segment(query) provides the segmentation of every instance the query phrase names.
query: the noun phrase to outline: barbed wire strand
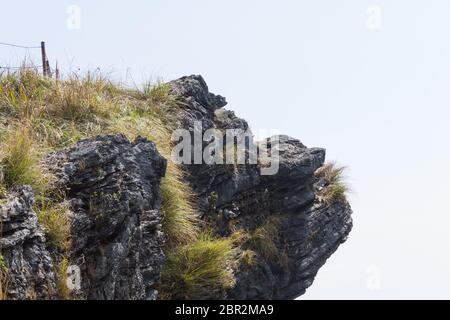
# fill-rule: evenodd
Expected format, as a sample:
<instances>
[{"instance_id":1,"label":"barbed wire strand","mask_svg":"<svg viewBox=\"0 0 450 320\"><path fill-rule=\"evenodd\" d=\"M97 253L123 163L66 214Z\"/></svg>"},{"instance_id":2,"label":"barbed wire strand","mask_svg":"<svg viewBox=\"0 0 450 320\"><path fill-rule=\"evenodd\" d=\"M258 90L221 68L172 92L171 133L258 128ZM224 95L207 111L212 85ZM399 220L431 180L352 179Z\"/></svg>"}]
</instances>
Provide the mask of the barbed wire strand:
<instances>
[{"instance_id":1,"label":"barbed wire strand","mask_svg":"<svg viewBox=\"0 0 450 320\"><path fill-rule=\"evenodd\" d=\"M31 49L39 49L42 47L38 46L26 46L15 44L0 42L0 45L13 47L18 48L26 49L27 54L28 52L28 50ZM29 67L25 66L17 67L10 67L0 66L0 70L11 70L30 69L41 69L44 67L42 66L33 66Z\"/></svg>"},{"instance_id":2,"label":"barbed wire strand","mask_svg":"<svg viewBox=\"0 0 450 320\"><path fill-rule=\"evenodd\" d=\"M34 66L26 67L28 66L16 67L8 67L0 66L0 69L7 70L12 70L29 69L41 69L44 67L42 66Z\"/></svg>"},{"instance_id":3,"label":"barbed wire strand","mask_svg":"<svg viewBox=\"0 0 450 320\"><path fill-rule=\"evenodd\" d=\"M42 47L38 46L25 46L21 45L13 44L8 43L0 42L0 45L6 46L17 47L15 48L30 49L39 49Z\"/></svg>"}]
</instances>

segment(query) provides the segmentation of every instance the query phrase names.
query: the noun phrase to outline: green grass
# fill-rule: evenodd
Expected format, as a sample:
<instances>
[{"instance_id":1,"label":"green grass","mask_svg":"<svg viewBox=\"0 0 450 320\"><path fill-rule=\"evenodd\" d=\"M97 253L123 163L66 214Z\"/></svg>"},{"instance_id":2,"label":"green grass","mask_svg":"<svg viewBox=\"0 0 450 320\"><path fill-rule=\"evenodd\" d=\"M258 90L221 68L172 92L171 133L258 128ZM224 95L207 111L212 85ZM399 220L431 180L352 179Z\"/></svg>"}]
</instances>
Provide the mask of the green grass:
<instances>
[{"instance_id":1,"label":"green grass","mask_svg":"<svg viewBox=\"0 0 450 320\"><path fill-rule=\"evenodd\" d=\"M57 118L51 119L43 118L45 119L37 118L33 118L30 122L36 140L41 144L45 146L50 150L58 150L70 147L80 140L87 137L95 132L101 133L101 129L99 125L87 123L83 123L79 124L74 121L65 121ZM89 124L90 129L84 130L82 127Z\"/></svg>"},{"instance_id":2,"label":"green grass","mask_svg":"<svg viewBox=\"0 0 450 320\"><path fill-rule=\"evenodd\" d=\"M99 76L93 76L89 75L84 78L79 79L77 76L63 82L57 82L53 85L49 95L47 97L48 105L45 111L53 116L68 120L77 121L89 120L94 122L96 117L103 118L107 118L116 111L117 104L113 97L116 93L111 83L107 80Z\"/></svg>"},{"instance_id":3,"label":"green grass","mask_svg":"<svg viewBox=\"0 0 450 320\"><path fill-rule=\"evenodd\" d=\"M162 272L162 288L161 286L162 297L168 299L198 299L208 297L212 297L216 293L231 287L234 279L233 275L234 251L234 242L232 238L225 238L215 239L209 234L202 234L196 241L190 244L179 247L168 254L166 264Z\"/></svg>"},{"instance_id":4,"label":"green grass","mask_svg":"<svg viewBox=\"0 0 450 320\"><path fill-rule=\"evenodd\" d=\"M141 90L135 91L134 94L139 99L147 101L147 106L177 106L179 103L177 97L170 95L170 86L160 81L155 84L151 83L153 82L148 82L143 85Z\"/></svg>"},{"instance_id":5,"label":"green grass","mask_svg":"<svg viewBox=\"0 0 450 320\"><path fill-rule=\"evenodd\" d=\"M51 86L51 81L38 75L37 72L30 69L24 68L15 73L5 74L0 75L0 111L5 112L12 116L19 118L27 118L42 110L42 101L44 93L48 91Z\"/></svg>"},{"instance_id":6,"label":"green grass","mask_svg":"<svg viewBox=\"0 0 450 320\"><path fill-rule=\"evenodd\" d=\"M67 270L69 266L69 261L66 257L62 257L56 267L57 292L59 300L69 300L71 297L71 291L67 285Z\"/></svg>"},{"instance_id":7,"label":"green grass","mask_svg":"<svg viewBox=\"0 0 450 320\"><path fill-rule=\"evenodd\" d=\"M345 203L347 200L346 194L350 191L347 185L344 180L344 175L345 167L338 166L334 163L327 163L322 167L317 170L315 174L316 179L325 181L325 186L318 192L319 199L327 205L330 205L336 202L341 203Z\"/></svg>"},{"instance_id":8,"label":"green grass","mask_svg":"<svg viewBox=\"0 0 450 320\"><path fill-rule=\"evenodd\" d=\"M26 185L31 185L36 192L41 192L46 188L50 181L50 177L39 164L40 159L38 149L32 133L27 123L15 124L6 134L0 146L0 154L1 174L2 182L6 188L11 188L15 186Z\"/></svg>"},{"instance_id":9,"label":"green grass","mask_svg":"<svg viewBox=\"0 0 450 320\"><path fill-rule=\"evenodd\" d=\"M247 242L252 249L258 253L268 261L273 264L277 264L281 261L280 259L284 253L277 247L277 243L279 239L279 228L280 222L279 217L273 216L268 218L265 222L253 230L249 232Z\"/></svg>"},{"instance_id":10,"label":"green grass","mask_svg":"<svg viewBox=\"0 0 450 320\"><path fill-rule=\"evenodd\" d=\"M67 285L67 269L69 265L69 260L71 241L71 231L69 214L70 210L69 204L65 201L58 203L52 201L46 198L43 198L35 204L35 210L37 214L39 222L46 232L48 243L56 249L53 259L57 262L55 268L57 297L62 300L69 300L71 297L71 292Z\"/></svg>"},{"instance_id":11,"label":"green grass","mask_svg":"<svg viewBox=\"0 0 450 320\"><path fill-rule=\"evenodd\" d=\"M70 221L69 217L70 209L68 202L56 203L56 204L50 201L40 201L40 203L34 207L37 214L39 223L43 226L47 234L49 242L61 252L66 253L69 251L71 242L70 236Z\"/></svg>"}]
</instances>

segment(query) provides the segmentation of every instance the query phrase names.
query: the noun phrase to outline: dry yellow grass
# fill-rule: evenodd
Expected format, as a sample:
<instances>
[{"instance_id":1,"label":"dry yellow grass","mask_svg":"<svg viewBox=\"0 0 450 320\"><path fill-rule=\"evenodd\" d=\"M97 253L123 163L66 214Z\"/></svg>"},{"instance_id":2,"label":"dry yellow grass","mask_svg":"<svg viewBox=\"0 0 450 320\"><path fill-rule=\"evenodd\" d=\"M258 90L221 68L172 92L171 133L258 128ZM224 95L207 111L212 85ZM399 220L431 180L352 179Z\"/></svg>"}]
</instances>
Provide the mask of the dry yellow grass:
<instances>
[{"instance_id":1,"label":"dry yellow grass","mask_svg":"<svg viewBox=\"0 0 450 320\"><path fill-rule=\"evenodd\" d=\"M55 275L56 273L57 287L57 294L59 299L62 300L69 300L71 297L71 291L68 286L67 283L67 272L69 265L69 261L66 257L62 257L57 265Z\"/></svg>"},{"instance_id":2,"label":"dry yellow grass","mask_svg":"<svg viewBox=\"0 0 450 320\"><path fill-rule=\"evenodd\" d=\"M253 230L249 231L247 242L252 248L264 258L268 261L274 264L279 264L284 253L277 247L277 243L279 239L279 232L280 220L278 216L273 216L268 218L265 222Z\"/></svg>"},{"instance_id":3,"label":"dry yellow grass","mask_svg":"<svg viewBox=\"0 0 450 320\"><path fill-rule=\"evenodd\" d=\"M340 167L335 164L331 162L326 164L320 168L316 171L315 176L318 179L322 179L325 181L325 185L318 195L320 200L324 202L325 204L330 205L334 202L338 202L343 203L347 200L346 196L349 191L349 188L345 182L343 174L345 170L345 167Z\"/></svg>"},{"instance_id":4,"label":"dry yellow grass","mask_svg":"<svg viewBox=\"0 0 450 320\"><path fill-rule=\"evenodd\" d=\"M195 242L179 247L168 254L166 264L162 272L161 290L163 299L196 299L214 296L213 293L222 291L231 287L234 283L233 268L235 248L235 243L232 237L226 238L215 238L209 233L202 233Z\"/></svg>"},{"instance_id":5,"label":"dry yellow grass","mask_svg":"<svg viewBox=\"0 0 450 320\"><path fill-rule=\"evenodd\" d=\"M240 259L243 264L249 266L254 266L256 262L256 254L253 250L247 249L242 252L240 256Z\"/></svg>"},{"instance_id":6,"label":"dry yellow grass","mask_svg":"<svg viewBox=\"0 0 450 320\"><path fill-rule=\"evenodd\" d=\"M28 122L23 123L15 123L9 127L1 142L0 147L1 181L6 189L22 185L31 185L35 191L39 193L45 190L48 186L51 180L50 176L40 164L40 152L39 147L36 142L32 131L29 126Z\"/></svg>"},{"instance_id":7,"label":"dry yellow grass","mask_svg":"<svg viewBox=\"0 0 450 320\"><path fill-rule=\"evenodd\" d=\"M65 201L58 203L54 203L51 201L42 200L39 204L34 207L37 214L39 223L43 226L47 233L49 242L57 248L63 253L67 253L69 251L71 242L70 225L70 209L69 204Z\"/></svg>"}]
</instances>

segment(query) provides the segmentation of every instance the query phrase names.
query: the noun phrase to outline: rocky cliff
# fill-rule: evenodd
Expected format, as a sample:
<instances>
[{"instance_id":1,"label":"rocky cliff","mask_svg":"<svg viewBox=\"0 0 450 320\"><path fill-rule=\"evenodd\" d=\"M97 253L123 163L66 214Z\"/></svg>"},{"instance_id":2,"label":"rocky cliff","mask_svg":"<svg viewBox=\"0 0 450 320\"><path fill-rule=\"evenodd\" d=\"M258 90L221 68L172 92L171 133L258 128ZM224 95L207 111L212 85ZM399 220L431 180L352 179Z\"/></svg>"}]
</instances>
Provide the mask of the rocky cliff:
<instances>
[{"instance_id":1,"label":"rocky cliff","mask_svg":"<svg viewBox=\"0 0 450 320\"><path fill-rule=\"evenodd\" d=\"M271 175L261 175L261 163L247 164L183 164L184 181L193 192L196 219L202 228L208 227L216 238L233 237L238 231L241 235L234 245L230 266L233 281L222 290L207 290L191 296L172 295L173 298L226 299L293 299L303 294L312 283L318 271L350 233L352 227L351 208L336 185L338 169L325 166L325 150L320 148L308 148L298 140L287 136L279 136L277 146L268 143L269 154L274 147L280 156L278 173ZM79 275L78 280L68 275L76 284L72 289L71 297L87 299L158 299L162 272L168 253L167 246L170 240L163 227L165 217L161 202L160 180L166 175L167 162L153 142L140 136L131 142L122 134L106 134L80 141L72 147L48 154L42 161L55 178L56 189L63 190L70 209L70 247L66 256ZM31 187L17 186L8 191L0 203L0 248L1 252L0 275L1 288L8 299L57 299L58 284L56 262L59 252L46 239L46 232L39 224L33 205L35 196ZM228 129L248 130L248 124L225 109L226 99L210 93L204 80L199 76L190 76L168 83L170 95L175 97L181 106L174 111L168 106L161 109L172 117L173 127L186 129L194 135L195 123L201 123L202 134L212 128L224 133Z\"/></svg>"}]
</instances>

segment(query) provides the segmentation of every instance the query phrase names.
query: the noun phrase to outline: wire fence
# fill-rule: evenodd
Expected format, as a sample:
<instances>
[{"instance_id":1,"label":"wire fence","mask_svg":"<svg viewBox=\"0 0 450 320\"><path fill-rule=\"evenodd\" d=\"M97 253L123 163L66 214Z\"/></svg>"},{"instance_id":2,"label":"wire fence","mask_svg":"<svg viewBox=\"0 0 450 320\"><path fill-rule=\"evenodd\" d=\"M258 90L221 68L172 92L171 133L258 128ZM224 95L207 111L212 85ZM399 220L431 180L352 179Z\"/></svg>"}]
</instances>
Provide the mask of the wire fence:
<instances>
[{"instance_id":1,"label":"wire fence","mask_svg":"<svg viewBox=\"0 0 450 320\"><path fill-rule=\"evenodd\" d=\"M42 47L40 46L25 46L21 45L13 44L8 43L0 42L0 45L13 47L25 49L39 49Z\"/></svg>"},{"instance_id":2,"label":"wire fence","mask_svg":"<svg viewBox=\"0 0 450 320\"><path fill-rule=\"evenodd\" d=\"M36 69L40 70L43 69L43 66L24 66L26 65L19 67L8 67L0 66L0 70L14 70L31 69Z\"/></svg>"},{"instance_id":3,"label":"wire fence","mask_svg":"<svg viewBox=\"0 0 450 320\"><path fill-rule=\"evenodd\" d=\"M0 42L0 46L4 46L23 49L28 50L36 49L40 49L41 51L42 64L37 66L28 66L24 64L20 66L0 66L0 70L13 71L27 69L42 70L44 76L52 76L53 73L46 53L45 42L41 42L41 46L26 46L12 43ZM55 72L57 79L59 76L59 71L56 66Z\"/></svg>"}]
</instances>

